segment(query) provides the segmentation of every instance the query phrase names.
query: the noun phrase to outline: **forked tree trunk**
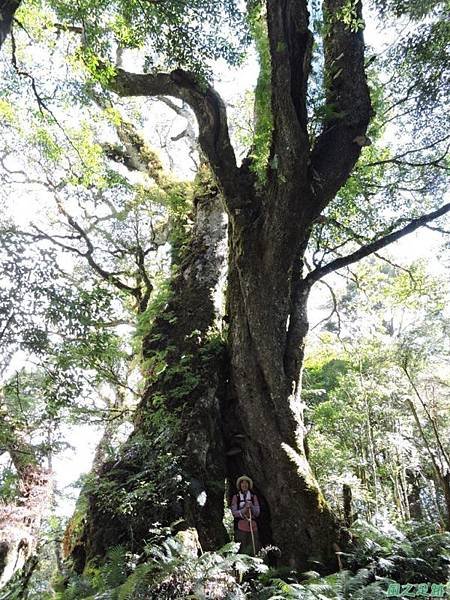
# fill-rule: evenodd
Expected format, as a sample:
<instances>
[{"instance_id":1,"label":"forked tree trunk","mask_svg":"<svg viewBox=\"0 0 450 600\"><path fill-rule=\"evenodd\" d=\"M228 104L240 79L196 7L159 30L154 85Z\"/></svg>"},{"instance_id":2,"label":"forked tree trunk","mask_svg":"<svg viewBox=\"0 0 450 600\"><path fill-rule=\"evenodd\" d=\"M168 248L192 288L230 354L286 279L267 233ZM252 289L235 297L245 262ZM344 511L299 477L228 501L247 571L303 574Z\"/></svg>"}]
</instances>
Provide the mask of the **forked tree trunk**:
<instances>
[{"instance_id":1,"label":"forked tree trunk","mask_svg":"<svg viewBox=\"0 0 450 600\"><path fill-rule=\"evenodd\" d=\"M194 365L194 372L203 380L187 402L180 403L175 374L150 386L139 411L138 427L147 445L155 436L155 396L158 389L165 399L159 401L175 416L180 408L184 425L193 427L192 435L172 435L185 453L188 475L180 513L199 528L200 537L209 544L223 530L219 522L225 454L230 485L243 470L252 476L264 503L263 515L282 554L282 562L304 569L312 559L331 569L335 565L334 544L341 537L334 517L327 507L306 459L300 386L304 343L307 330L306 304L311 285L328 272L342 265L337 260L304 276L302 260L314 225L348 178L360 154L372 110L364 71L364 42L361 30L347 27L341 18L343 0L324 0L325 33L323 38L324 60L325 105L329 110L321 131L311 145L308 124L308 83L313 43L306 0L267 0L264 13L270 57L271 148L265 182L258 180L251 168L251 152L239 168L229 137L225 106L216 91L192 73L177 69L170 73L135 74L118 69L109 87L122 96L172 96L188 103L197 116L200 144L223 194L230 222L228 301L230 375L219 421L213 391L219 379ZM175 342L176 348L168 352L171 368L192 353L193 346L186 343L186 335L196 329L196 311L187 294L173 312L180 326L161 328L159 342L148 335L145 347L148 357ZM195 488L208 499L204 509L193 501ZM355 3L355 16L361 19L361 2ZM191 309L190 328L185 323ZM211 474L213 479L207 486L204 482ZM225 436L225 448L222 443L222 425Z\"/></svg>"},{"instance_id":2,"label":"forked tree trunk","mask_svg":"<svg viewBox=\"0 0 450 600\"><path fill-rule=\"evenodd\" d=\"M212 299L221 279L226 261L225 234L222 207L218 197L205 197L198 201L196 226L186 253L178 266L179 272L171 284L171 298L146 335L143 346L149 383L135 418L135 430L125 445L117 462L103 465L89 495L89 508L82 538L84 561L77 561L77 571L82 570L87 559L104 556L111 545L120 543L140 552L153 522L168 524L181 519L180 527L195 527L203 550L219 548L228 539L223 526L224 482L227 477L231 489L237 476L244 472L252 476L263 505L261 523L266 543L275 543L282 551L282 563L305 569L314 561L320 562L327 571L335 566L334 544L340 537L336 521L325 502L305 456L299 382L305 336L307 331L306 306L309 288L301 286L298 269L286 277L286 268L298 254L295 247L290 248L288 256L273 254L278 249L276 243L267 250L261 244L261 232L255 228L253 239L234 218L230 224L227 318L229 322L228 351L225 355L216 337L210 336L219 312ZM120 515L119 498L125 492L136 499L126 514ZM296 313L288 324L295 293ZM149 493L140 500L138 495L148 485Z\"/></svg>"}]
</instances>

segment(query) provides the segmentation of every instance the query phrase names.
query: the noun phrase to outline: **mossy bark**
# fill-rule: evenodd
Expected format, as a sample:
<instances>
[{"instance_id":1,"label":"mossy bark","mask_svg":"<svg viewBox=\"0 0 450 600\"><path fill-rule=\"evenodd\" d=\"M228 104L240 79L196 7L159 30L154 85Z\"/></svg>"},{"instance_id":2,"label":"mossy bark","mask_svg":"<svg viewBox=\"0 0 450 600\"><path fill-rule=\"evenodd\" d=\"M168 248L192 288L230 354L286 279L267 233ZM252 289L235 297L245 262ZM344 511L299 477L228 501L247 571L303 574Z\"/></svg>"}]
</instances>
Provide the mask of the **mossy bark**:
<instances>
[{"instance_id":1,"label":"mossy bark","mask_svg":"<svg viewBox=\"0 0 450 600\"><path fill-rule=\"evenodd\" d=\"M220 522L224 474L232 488L236 476L244 472L253 477L263 504L263 526L270 539L281 548L281 561L301 569L318 560L326 570L336 566L334 544L341 539L337 522L324 501L308 463L305 451L300 383L305 338L308 328L306 306L311 285L331 270L343 265L336 261L304 274L303 259L313 226L347 180L361 152L371 114L371 107L364 66L364 42L361 30L348 29L339 17L343 0L325 0L324 10L330 17L323 39L326 119L312 144L310 139L308 89L312 44L307 1L269 0L264 4L270 67L270 115L266 114L271 149L263 178L251 152L239 167L230 140L225 106L217 91L193 74L178 68L170 73L130 73L119 68L109 87L122 96L173 96L189 104L198 120L199 142L223 194L229 218L228 342L229 370L227 375L226 354L206 352L207 362L198 358L208 346L208 330L215 317L210 297L213 284L197 277L217 263L194 241L172 286L173 296L164 314L158 319L144 343L145 355L152 362L157 377L149 385L137 415L136 428L116 465L105 466L100 482L105 488L110 482L123 483L125 490L138 491L134 484L144 472L148 495L142 506L142 524L137 526L138 513L110 527L109 539L94 543L94 527L89 553L103 552L106 542L131 537L142 540L152 518L167 523L178 515L197 527L202 545L218 545L224 537ZM100 536L108 527L101 521L101 489L92 495L91 515ZM219 408L216 391L224 369L227 392ZM164 481L166 505L156 502ZM186 369L195 376L189 391ZM357 1L355 9L359 19L362 5ZM366 247L364 256L378 248ZM153 495L148 483L157 484ZM161 460L171 451L170 461Z\"/></svg>"},{"instance_id":2,"label":"mossy bark","mask_svg":"<svg viewBox=\"0 0 450 600\"><path fill-rule=\"evenodd\" d=\"M231 217L230 250L230 267L228 287L228 313L230 317L229 350L231 359L229 396L225 419L227 450L239 444L241 452L233 451L228 455L228 474L231 485L239 474L247 473L254 479L256 492L264 502L261 520L265 531L271 534L271 541L282 550L281 562L302 569L310 567L312 562L322 563L324 571L336 565L334 545L340 538L338 523L325 502L307 460L304 447L303 408L300 391L301 370L305 337L308 329L306 310L309 288L301 277L302 243L276 239L276 215L269 221L254 219L250 213L248 222L244 210ZM276 199L272 199L272 206L276 206Z\"/></svg>"},{"instance_id":3,"label":"mossy bark","mask_svg":"<svg viewBox=\"0 0 450 600\"><path fill-rule=\"evenodd\" d=\"M226 260L226 222L221 198L215 186L201 184L195 197L195 223L191 231L185 231L184 224L180 223L173 244L174 266L166 303L151 324L143 340L144 369L147 385L134 419L134 430L122 449L118 461L104 463L97 471L87 491L88 506L80 539L85 551L80 553L80 544L73 546L78 556L72 555L76 571L82 571L88 561L101 559L112 545L122 544L134 552L141 552L153 524L172 525L174 530L196 527L203 550L221 547L228 539L223 523L224 489L226 475L219 398L224 386L223 376L227 371L226 349L221 337L221 306L219 289L223 283Z\"/></svg>"}]
</instances>

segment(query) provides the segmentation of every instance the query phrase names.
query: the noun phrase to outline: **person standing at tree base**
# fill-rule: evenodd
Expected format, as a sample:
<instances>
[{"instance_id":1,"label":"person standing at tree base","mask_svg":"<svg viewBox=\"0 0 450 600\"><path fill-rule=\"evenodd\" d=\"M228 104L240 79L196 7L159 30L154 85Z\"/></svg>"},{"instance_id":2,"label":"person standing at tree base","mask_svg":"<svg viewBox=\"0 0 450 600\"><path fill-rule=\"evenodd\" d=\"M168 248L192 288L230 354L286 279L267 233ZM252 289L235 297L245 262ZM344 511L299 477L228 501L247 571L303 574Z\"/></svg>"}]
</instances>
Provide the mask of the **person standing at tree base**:
<instances>
[{"instance_id":1,"label":"person standing at tree base","mask_svg":"<svg viewBox=\"0 0 450 600\"><path fill-rule=\"evenodd\" d=\"M236 482L236 487L239 492L232 497L231 511L235 519L235 541L240 543L240 553L255 556L260 550L260 545L257 524L255 520L260 514L260 506L257 496L251 491L253 488L253 482L251 478L245 475L241 475Z\"/></svg>"}]
</instances>

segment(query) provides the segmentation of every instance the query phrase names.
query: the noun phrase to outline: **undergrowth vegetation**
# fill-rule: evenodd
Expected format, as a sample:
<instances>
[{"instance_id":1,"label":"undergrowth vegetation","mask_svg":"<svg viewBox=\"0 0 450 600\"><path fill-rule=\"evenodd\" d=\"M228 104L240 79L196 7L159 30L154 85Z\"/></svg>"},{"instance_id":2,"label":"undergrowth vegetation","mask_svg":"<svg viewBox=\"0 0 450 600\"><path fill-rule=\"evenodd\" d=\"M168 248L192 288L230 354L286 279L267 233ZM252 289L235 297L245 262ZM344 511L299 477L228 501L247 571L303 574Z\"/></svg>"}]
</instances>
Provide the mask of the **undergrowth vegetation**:
<instances>
[{"instance_id":1,"label":"undergrowth vegetation","mask_svg":"<svg viewBox=\"0 0 450 600\"><path fill-rule=\"evenodd\" d=\"M413 522L402 531L387 523L378 528L364 521L357 521L352 528L353 540L350 551L340 553L341 571L324 576L313 570L301 573L285 568L267 567L264 549L258 558L238 554L239 544L229 543L216 552L201 552L196 536L191 530L173 535L169 529L155 528L151 530L151 537L142 554L133 555L120 546L111 547L103 565L88 565L82 574L65 577L60 574L54 576L47 590L27 596L30 600L201 600L248 600L376 600L388 597L406 598L411 597L445 598L449 590L446 584L450 574L450 533L434 533L431 528ZM0 600L11 600L22 597L17 583L9 586L8 591L0 596Z\"/></svg>"}]
</instances>

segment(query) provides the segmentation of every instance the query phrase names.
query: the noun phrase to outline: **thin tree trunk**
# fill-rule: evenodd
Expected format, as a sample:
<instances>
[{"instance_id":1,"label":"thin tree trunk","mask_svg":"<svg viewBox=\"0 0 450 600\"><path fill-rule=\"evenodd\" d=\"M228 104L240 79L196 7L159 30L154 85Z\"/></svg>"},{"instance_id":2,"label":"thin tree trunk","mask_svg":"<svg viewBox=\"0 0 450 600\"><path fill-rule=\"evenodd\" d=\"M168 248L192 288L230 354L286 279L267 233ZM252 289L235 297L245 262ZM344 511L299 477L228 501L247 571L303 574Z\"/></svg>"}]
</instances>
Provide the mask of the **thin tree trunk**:
<instances>
[{"instance_id":1,"label":"thin tree trunk","mask_svg":"<svg viewBox=\"0 0 450 600\"><path fill-rule=\"evenodd\" d=\"M417 396L430 424L431 424L434 435L441 457L445 460L448 470L450 470L450 459L448 454L446 450L443 445L436 421L432 416L429 411L426 403L419 391L407 369L404 365L403 370L406 375L408 380L416 395Z\"/></svg>"},{"instance_id":2,"label":"thin tree trunk","mask_svg":"<svg viewBox=\"0 0 450 600\"><path fill-rule=\"evenodd\" d=\"M429 443L420 421L417 411L412 400L407 399L410 407L421 437L427 450L430 459L432 464L436 480L444 495L445 509L445 525L447 530L450 531L450 476L448 472L443 470L442 462L440 466L437 461L434 453ZM439 505L439 501L437 498L436 501Z\"/></svg>"},{"instance_id":3,"label":"thin tree trunk","mask_svg":"<svg viewBox=\"0 0 450 600\"><path fill-rule=\"evenodd\" d=\"M343 501L344 521L345 525L349 528L352 524L354 519L352 504L352 492L351 487L347 484L343 484Z\"/></svg>"},{"instance_id":4,"label":"thin tree trunk","mask_svg":"<svg viewBox=\"0 0 450 600\"><path fill-rule=\"evenodd\" d=\"M440 500L438 495L439 485L437 484L435 479L436 475L435 476L434 470L431 477L426 477L422 472L421 475L425 485L428 489L429 497L434 505L435 511L434 515L429 509L428 511L431 521L435 521L437 517L438 518L441 528L445 528L445 518L442 512L442 508L440 505Z\"/></svg>"},{"instance_id":5,"label":"thin tree trunk","mask_svg":"<svg viewBox=\"0 0 450 600\"><path fill-rule=\"evenodd\" d=\"M398 490L398 485L396 473L392 474L389 474L389 478L390 482L392 485L391 489L396 508L402 521L404 520L404 516Z\"/></svg>"},{"instance_id":6,"label":"thin tree trunk","mask_svg":"<svg viewBox=\"0 0 450 600\"><path fill-rule=\"evenodd\" d=\"M447 531L450 531L450 472L447 471L445 474L442 474L442 484L444 495L445 504L446 510L446 527Z\"/></svg>"},{"instance_id":7,"label":"thin tree trunk","mask_svg":"<svg viewBox=\"0 0 450 600\"><path fill-rule=\"evenodd\" d=\"M403 500L404 509L405 513L405 517L408 522L411 518L410 507L407 490L406 473L405 465L400 464L400 459L398 456L399 466L399 484Z\"/></svg>"},{"instance_id":8,"label":"thin tree trunk","mask_svg":"<svg viewBox=\"0 0 450 600\"><path fill-rule=\"evenodd\" d=\"M407 495L409 508L410 518L420 522L424 517L421 499L420 498L420 491L423 486L420 481L419 475L415 471L411 470L406 470L406 481L408 493Z\"/></svg>"}]
</instances>

